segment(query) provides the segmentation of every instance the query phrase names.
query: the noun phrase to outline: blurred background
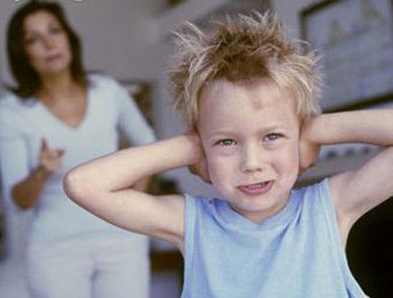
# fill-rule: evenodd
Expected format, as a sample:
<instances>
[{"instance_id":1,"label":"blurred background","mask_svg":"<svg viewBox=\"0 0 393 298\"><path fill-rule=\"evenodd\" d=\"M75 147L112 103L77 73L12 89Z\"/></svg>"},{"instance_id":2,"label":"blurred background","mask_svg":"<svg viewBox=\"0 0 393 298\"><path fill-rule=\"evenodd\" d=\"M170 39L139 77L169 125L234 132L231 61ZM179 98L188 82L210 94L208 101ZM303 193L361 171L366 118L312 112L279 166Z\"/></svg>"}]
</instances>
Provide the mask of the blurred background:
<instances>
[{"instance_id":1,"label":"blurred background","mask_svg":"<svg viewBox=\"0 0 393 298\"><path fill-rule=\"evenodd\" d=\"M393 43L392 0L347 0L343 1L283 0L85 0L61 0L72 25L80 35L84 46L84 62L87 70L103 72L116 78L134 95L151 122L159 139L165 138L184 132L185 128L181 119L170 111L168 87L165 72L172 49L171 32L180 28L183 21L190 20L209 30L209 20L240 12L248 14L253 10L263 11L270 10L277 12L292 37L305 39L322 55L326 81L322 104L325 111L337 111L368 108L386 108L392 106L393 80ZM348 241L347 252L351 269L366 293L373 297L391 297L393 274L393 258L391 253L393 244L393 205L388 201L365 215L355 226ZM2 214L8 211L0 207L0 296L5 298L12 297L22 298L27 297L22 278L23 242L29 219L28 212L18 215L17 227L6 229ZM151 259L153 272L150 297L170 298L179 297L181 292L182 272L182 257L170 246L159 241L151 241ZM338 146L330 146L322 150L319 164L305 173L298 181L299 186L314 182L334 173L359 166L377 152L379 148L362 144L347 144ZM196 177L189 174L187 168L166 172L150 186L153 192L177 191L197 194L214 195L213 190ZM0 85L13 84L6 60L5 31L10 15L20 4L27 1L1 0L0 8ZM17 257L10 259L7 247L14 247L13 252ZM5 239L14 243L6 243Z\"/></svg>"}]
</instances>

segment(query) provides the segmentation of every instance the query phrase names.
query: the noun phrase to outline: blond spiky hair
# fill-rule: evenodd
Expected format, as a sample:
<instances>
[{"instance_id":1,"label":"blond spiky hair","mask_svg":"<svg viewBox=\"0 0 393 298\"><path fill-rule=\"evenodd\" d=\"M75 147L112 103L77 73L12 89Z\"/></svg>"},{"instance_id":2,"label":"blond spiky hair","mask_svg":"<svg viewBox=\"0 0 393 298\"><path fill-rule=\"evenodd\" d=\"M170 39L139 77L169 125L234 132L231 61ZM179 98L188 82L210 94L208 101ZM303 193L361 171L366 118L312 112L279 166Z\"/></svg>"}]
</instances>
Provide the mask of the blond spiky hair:
<instances>
[{"instance_id":1,"label":"blond spiky hair","mask_svg":"<svg viewBox=\"0 0 393 298\"><path fill-rule=\"evenodd\" d=\"M317 65L318 58L315 52L307 52L297 43L287 39L282 26L276 15L268 13L262 14L254 12L252 16L238 15L232 18L228 17L225 22L215 22L216 30L212 35L206 35L192 23L186 22L187 32L175 33L177 50L173 57L172 66L170 70L170 79L173 93L174 107L181 110L190 129L197 127L199 104L199 97L204 86L216 80L241 81L263 78L270 78L281 88L289 90L295 98L298 115L302 119L319 113L318 100L320 96L321 84L321 75Z\"/></svg>"}]
</instances>

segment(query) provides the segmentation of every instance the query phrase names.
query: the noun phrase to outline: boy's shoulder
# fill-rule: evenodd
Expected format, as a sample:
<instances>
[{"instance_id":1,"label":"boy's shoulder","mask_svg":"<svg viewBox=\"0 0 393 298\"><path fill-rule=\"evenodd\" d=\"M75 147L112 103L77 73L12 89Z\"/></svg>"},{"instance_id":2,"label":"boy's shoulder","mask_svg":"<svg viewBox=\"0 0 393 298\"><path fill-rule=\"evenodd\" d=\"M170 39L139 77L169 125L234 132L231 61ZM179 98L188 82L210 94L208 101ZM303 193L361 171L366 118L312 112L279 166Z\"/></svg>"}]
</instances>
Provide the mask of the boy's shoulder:
<instances>
[{"instance_id":1,"label":"boy's shoulder","mask_svg":"<svg viewBox=\"0 0 393 298\"><path fill-rule=\"evenodd\" d=\"M308 223L315 223L321 220L328 221L326 222L330 225L336 226L335 217L336 219L334 204L334 202L329 183L329 178L325 178L320 181L309 185L298 188L293 190L294 194L291 199L298 201L299 208L298 212L305 218ZM318 217L322 216L322 218Z\"/></svg>"},{"instance_id":2,"label":"boy's shoulder","mask_svg":"<svg viewBox=\"0 0 393 298\"><path fill-rule=\"evenodd\" d=\"M197 195L193 195L185 192L184 197L185 201L188 208L197 209L202 209L206 210L210 209L215 208L219 205L225 204L226 203L224 200L214 196Z\"/></svg>"},{"instance_id":3,"label":"boy's shoulder","mask_svg":"<svg viewBox=\"0 0 393 298\"><path fill-rule=\"evenodd\" d=\"M204 219L210 218L216 220L222 216L223 210L230 208L227 202L223 199L216 196L193 195L186 193L185 195L184 193L186 218L189 218L189 224L193 221L198 220L198 218L206 218Z\"/></svg>"},{"instance_id":4,"label":"boy's shoulder","mask_svg":"<svg viewBox=\"0 0 393 298\"><path fill-rule=\"evenodd\" d=\"M294 187L291 192L294 192L298 194L298 196L330 196L331 194L329 184L329 178L327 177L319 181L314 183L299 187Z\"/></svg>"}]
</instances>

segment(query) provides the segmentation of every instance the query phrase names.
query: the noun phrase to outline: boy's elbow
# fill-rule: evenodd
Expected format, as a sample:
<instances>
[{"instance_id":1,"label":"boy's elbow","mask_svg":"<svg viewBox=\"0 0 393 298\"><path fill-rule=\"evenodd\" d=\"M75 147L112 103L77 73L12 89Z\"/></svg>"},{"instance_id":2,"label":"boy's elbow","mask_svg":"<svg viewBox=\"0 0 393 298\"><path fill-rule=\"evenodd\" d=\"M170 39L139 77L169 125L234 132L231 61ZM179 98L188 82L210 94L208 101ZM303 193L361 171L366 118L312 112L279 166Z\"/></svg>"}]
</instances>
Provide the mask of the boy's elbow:
<instances>
[{"instance_id":1,"label":"boy's elbow","mask_svg":"<svg viewBox=\"0 0 393 298\"><path fill-rule=\"evenodd\" d=\"M76 202L83 200L83 198L87 196L86 195L87 190L85 186L86 185L83 181L83 178L78 175L74 170L72 170L67 173L63 179L63 187L66 194L68 198L69 198Z\"/></svg>"}]
</instances>

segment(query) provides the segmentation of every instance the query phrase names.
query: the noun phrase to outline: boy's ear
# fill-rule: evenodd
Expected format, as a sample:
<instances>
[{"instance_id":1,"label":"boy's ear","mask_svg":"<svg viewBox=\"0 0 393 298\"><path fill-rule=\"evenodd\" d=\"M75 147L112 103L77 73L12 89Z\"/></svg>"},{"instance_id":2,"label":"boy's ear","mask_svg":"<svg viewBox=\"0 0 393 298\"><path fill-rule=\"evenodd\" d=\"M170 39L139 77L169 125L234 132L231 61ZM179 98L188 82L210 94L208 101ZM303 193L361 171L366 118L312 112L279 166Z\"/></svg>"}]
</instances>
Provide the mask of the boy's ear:
<instances>
[{"instance_id":1,"label":"boy's ear","mask_svg":"<svg viewBox=\"0 0 393 298\"><path fill-rule=\"evenodd\" d=\"M198 176L205 182L209 184L211 184L206 160L204 157L204 159L200 161L200 162L189 167L189 171L193 174Z\"/></svg>"},{"instance_id":2,"label":"boy's ear","mask_svg":"<svg viewBox=\"0 0 393 298\"><path fill-rule=\"evenodd\" d=\"M200 152L200 159L194 164L188 167L189 171L193 174L198 176L205 182L210 184L211 183L208 170L207 162L205 154L205 151L200 137L199 130L195 129L188 133L194 135L198 138L199 141L198 144Z\"/></svg>"},{"instance_id":3,"label":"boy's ear","mask_svg":"<svg viewBox=\"0 0 393 298\"><path fill-rule=\"evenodd\" d=\"M301 122L299 142L299 170L300 174L306 170L311 167L317 162L321 148L320 144L315 143L308 139L308 128L313 118L307 118L302 121Z\"/></svg>"}]
</instances>

